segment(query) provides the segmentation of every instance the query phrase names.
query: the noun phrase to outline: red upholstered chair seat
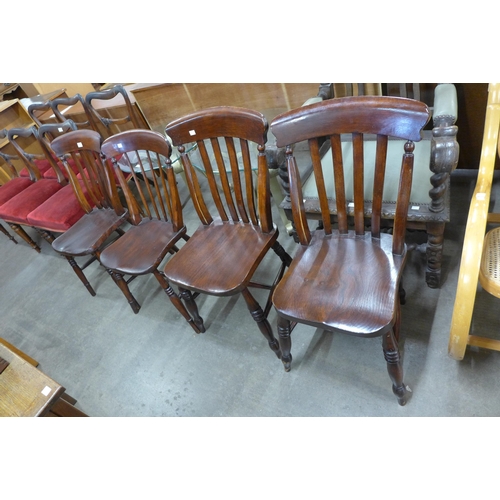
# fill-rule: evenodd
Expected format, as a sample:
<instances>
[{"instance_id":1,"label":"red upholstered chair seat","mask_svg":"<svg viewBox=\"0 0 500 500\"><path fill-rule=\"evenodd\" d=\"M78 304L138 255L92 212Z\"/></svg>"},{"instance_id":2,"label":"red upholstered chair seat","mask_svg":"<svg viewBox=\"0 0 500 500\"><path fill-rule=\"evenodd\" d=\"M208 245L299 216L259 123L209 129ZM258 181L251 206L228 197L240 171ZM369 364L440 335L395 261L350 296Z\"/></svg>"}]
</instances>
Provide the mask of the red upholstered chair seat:
<instances>
[{"instance_id":1,"label":"red upholstered chair seat","mask_svg":"<svg viewBox=\"0 0 500 500\"><path fill-rule=\"evenodd\" d=\"M71 185L67 185L60 190L45 202L28 214L27 219L28 225L56 232L65 232L82 217L86 213L81 207Z\"/></svg>"},{"instance_id":2,"label":"red upholstered chair seat","mask_svg":"<svg viewBox=\"0 0 500 500\"><path fill-rule=\"evenodd\" d=\"M52 168L50 162L46 159L40 159L36 160L33 160L33 162L39 170L42 177L43 178L55 179L57 178L56 174ZM29 177L29 171L27 167L25 167L18 173L22 177Z\"/></svg>"},{"instance_id":3,"label":"red upholstered chair seat","mask_svg":"<svg viewBox=\"0 0 500 500\"><path fill-rule=\"evenodd\" d=\"M21 224L27 224L27 216L34 210L62 188L64 187L54 179L41 179L25 189L5 203L0 206L0 219L10 222Z\"/></svg>"},{"instance_id":4,"label":"red upholstered chair seat","mask_svg":"<svg viewBox=\"0 0 500 500\"><path fill-rule=\"evenodd\" d=\"M2 186L0 186L0 206L1 206L15 196L28 187L34 183L29 178L23 177L24 178L18 177L20 178L14 178L12 179Z\"/></svg>"},{"instance_id":5,"label":"red upholstered chair seat","mask_svg":"<svg viewBox=\"0 0 500 500\"><path fill-rule=\"evenodd\" d=\"M57 179L57 174L51 166L49 160L45 159L37 159L33 161L39 170L42 178L49 179ZM66 178L68 178L66 171L64 167L55 156L54 159L60 167L61 171ZM29 172L26 166L18 173L22 177L29 177ZM72 159L68 159L68 163L71 167L74 172L77 173L77 168L74 161Z\"/></svg>"}]
</instances>

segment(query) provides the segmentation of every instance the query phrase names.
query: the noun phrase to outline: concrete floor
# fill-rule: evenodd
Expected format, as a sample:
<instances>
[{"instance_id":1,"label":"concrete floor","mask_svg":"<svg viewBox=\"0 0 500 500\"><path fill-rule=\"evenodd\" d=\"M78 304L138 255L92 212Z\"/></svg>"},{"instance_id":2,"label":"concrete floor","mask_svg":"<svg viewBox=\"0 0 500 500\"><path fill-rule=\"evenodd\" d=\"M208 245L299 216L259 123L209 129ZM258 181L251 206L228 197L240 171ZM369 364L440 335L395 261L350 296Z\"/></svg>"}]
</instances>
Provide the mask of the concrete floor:
<instances>
[{"instance_id":1,"label":"concrete floor","mask_svg":"<svg viewBox=\"0 0 500 500\"><path fill-rule=\"evenodd\" d=\"M41 370L66 387L67 392L78 400L77 406L90 416L105 417L181 416L200 417L267 417L444 416L499 416L500 412L497 384L500 368L500 353L469 348L463 361L453 361L446 353L465 222L475 180L473 175L459 173L452 178L452 222L446 229L443 265L443 286L438 290L427 288L424 279L425 259L417 252L411 253L404 275L407 303L402 310L402 345L406 383L413 389L412 397L405 407L400 407L392 393L379 338L363 339L324 332L299 324L292 334L294 360L291 372L285 373L281 363L270 350L249 314L242 298L218 298L201 296L196 300L207 327L206 333L196 336L160 289L154 277L138 277L131 286L143 309L135 316L116 286L99 265L93 264L85 271L97 293L96 298L89 295L66 262L32 230L28 231L43 249L39 255L22 241L17 246L0 234L0 318L0 336L39 361ZM476 331L498 324L498 301L482 293L474 320ZM279 260L271 252L257 272L262 278L275 268ZM185 210L188 229L194 229L198 224L189 201ZM282 230L280 241L293 254L295 243ZM276 316L273 310L269 318L275 329Z\"/></svg>"}]
</instances>

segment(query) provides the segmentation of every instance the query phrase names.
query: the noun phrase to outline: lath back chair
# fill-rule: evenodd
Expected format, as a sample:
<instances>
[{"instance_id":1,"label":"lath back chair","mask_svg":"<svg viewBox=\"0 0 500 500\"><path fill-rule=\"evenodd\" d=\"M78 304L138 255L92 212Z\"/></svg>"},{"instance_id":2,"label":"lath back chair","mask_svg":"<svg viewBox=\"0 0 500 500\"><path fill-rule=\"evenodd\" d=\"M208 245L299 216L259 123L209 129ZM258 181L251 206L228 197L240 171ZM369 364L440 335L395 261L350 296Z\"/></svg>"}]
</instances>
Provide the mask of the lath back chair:
<instances>
[{"instance_id":1,"label":"lath back chair","mask_svg":"<svg viewBox=\"0 0 500 500\"><path fill-rule=\"evenodd\" d=\"M201 326L203 322L192 294L201 293L218 296L229 296L241 293L253 318L274 352L280 357L279 347L267 317L271 308L270 297L286 266L290 264L290 258L278 241L278 231L272 219L268 169L265 152L265 144L267 139L268 123L262 114L251 110L233 107L214 107L188 115L172 122L166 128L166 133L178 148L186 175L192 201L202 224L177 254L168 261L164 269L167 278L179 287L180 293L193 317ZM270 285L252 282L253 275L264 257L271 248L281 258L281 265L274 282ZM269 290L267 305L263 309L248 289L255 286ZM258 180L257 197L250 156L250 143L257 144ZM202 164L194 167L185 145L196 141ZM208 183L208 188L202 189L201 180ZM237 158L237 151L241 152L241 163ZM198 174L201 167L204 171L201 179Z\"/></svg>"},{"instance_id":2,"label":"lath back chair","mask_svg":"<svg viewBox=\"0 0 500 500\"><path fill-rule=\"evenodd\" d=\"M104 163L101 153L102 138L98 132L91 130L72 130L57 137L50 143L54 152L60 159L66 170L72 190L84 214L74 225L51 242L53 249L68 259L72 264L72 268L93 297L97 294L82 271L95 260L100 260L100 255L102 251L109 243L110 238L115 232L118 237L124 233L121 227L126 221L127 211L122 207L112 173L108 165ZM76 262L75 257L91 257L80 267ZM41 128L42 135L50 126L46 125ZM110 277L115 278L109 271Z\"/></svg>"},{"instance_id":3,"label":"lath back chair","mask_svg":"<svg viewBox=\"0 0 500 500\"><path fill-rule=\"evenodd\" d=\"M111 270L115 279L130 305L134 313L138 313L141 306L130 290L128 283L137 276L153 274L172 303L195 331L199 333L200 329L188 312L182 302L158 267L168 253L175 253L178 249L176 245L180 241L188 239L184 223L177 185L170 158L171 154L171 145L161 134L148 130L137 129L116 134L105 140L101 148L107 160L113 165L114 172L119 181L129 212L128 219L131 225L123 237L108 247L101 255L101 261L105 267ZM125 166L132 176L127 180L120 166ZM125 275L131 277L128 281L124 279ZM147 177L150 182L143 182Z\"/></svg>"},{"instance_id":4,"label":"lath back chair","mask_svg":"<svg viewBox=\"0 0 500 500\"><path fill-rule=\"evenodd\" d=\"M458 163L459 147L456 139L458 130L455 124L457 117L457 93L454 84L360 83L329 83L320 85L318 96L307 102L324 101L352 96L395 96L423 101L427 103L432 112L432 129L424 130L421 141L415 145L415 154L416 170L407 217L407 228L426 232L427 242L414 247L425 254L427 263L425 278L429 287L438 288L441 283L441 274L445 224L450 221L450 175ZM318 192L311 166L305 165L301 172L307 218L319 220L321 212L318 201ZM391 226L395 215L394 211L397 189L397 180L388 183L384 195L385 209L382 216L384 226ZM282 185L286 195L282 207L291 219L291 208L286 167L282 166L280 174ZM320 152L324 156L322 164L327 184L333 184L331 158L331 154L325 154L328 144ZM365 141L365 155L373 155L375 147L374 138L368 137ZM397 162L399 143L391 141L388 151L389 158L393 157ZM365 201L370 202L371 185L365 196ZM352 196L352 186L346 186L347 194ZM352 163L347 163L346 168L352 172ZM331 219L335 221L336 213L332 210Z\"/></svg>"},{"instance_id":5,"label":"lath back chair","mask_svg":"<svg viewBox=\"0 0 500 500\"><path fill-rule=\"evenodd\" d=\"M403 372L398 345L400 325L400 301L405 296L401 286L402 273L406 258L405 229L413 172L415 142L421 141L421 131L429 119L429 110L424 103L402 98L380 97L348 97L321 102L290 111L275 118L271 125L278 147L286 147L293 219L300 244L290 267L274 292L273 303L278 314L278 330L283 363L286 371L291 369L291 330L299 322L324 330L362 337L382 336L383 349L394 392L402 406L406 403L408 392L403 380ZM291 145L308 141L314 177L318 190L322 229L311 230L308 223L298 164ZM381 226L384 182L390 169L400 171L393 234L382 233ZM320 142L325 139L329 144L335 182L335 192L328 190L321 161ZM402 138L398 165L386 164L390 137ZM375 136L376 154L372 164L363 157L364 139L368 133ZM365 187L367 183L373 183L370 208L371 231L364 229L367 210ZM352 184L354 196L350 200L346 194L346 184ZM352 144L352 152L347 153L343 146L345 140ZM336 226L330 219L332 208L337 212ZM349 174L345 172L345 164L352 162L353 170ZM354 229L349 229L348 216L354 216ZM372 171L373 179L368 179L368 171Z\"/></svg>"}]
</instances>

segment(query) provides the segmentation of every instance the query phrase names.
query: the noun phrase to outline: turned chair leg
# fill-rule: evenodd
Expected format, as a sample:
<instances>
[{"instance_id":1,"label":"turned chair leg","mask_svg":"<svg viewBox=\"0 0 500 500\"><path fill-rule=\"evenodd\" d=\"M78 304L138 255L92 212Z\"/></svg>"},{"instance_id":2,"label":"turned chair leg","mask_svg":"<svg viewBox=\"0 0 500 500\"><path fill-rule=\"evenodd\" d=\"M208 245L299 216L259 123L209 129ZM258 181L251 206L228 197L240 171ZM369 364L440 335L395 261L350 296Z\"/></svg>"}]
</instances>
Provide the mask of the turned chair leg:
<instances>
[{"instance_id":1,"label":"turned chair leg","mask_svg":"<svg viewBox=\"0 0 500 500\"><path fill-rule=\"evenodd\" d=\"M18 243L16 239L0 224L0 232L2 232L4 234L12 241L16 244Z\"/></svg>"},{"instance_id":2,"label":"turned chair leg","mask_svg":"<svg viewBox=\"0 0 500 500\"><path fill-rule=\"evenodd\" d=\"M30 246L36 251L39 253L42 252L40 248L25 231L22 227L17 224L11 223L9 223L9 225L14 232Z\"/></svg>"},{"instance_id":3,"label":"turned chair leg","mask_svg":"<svg viewBox=\"0 0 500 500\"><path fill-rule=\"evenodd\" d=\"M163 274L159 271L155 269L154 274L160 285L176 308L186 320L197 334L201 332L199 326L195 322L188 312L186 308L181 300L170 285Z\"/></svg>"},{"instance_id":4,"label":"turned chair leg","mask_svg":"<svg viewBox=\"0 0 500 500\"><path fill-rule=\"evenodd\" d=\"M382 337L382 342L384 355L387 365L388 373L393 385L392 386L393 392L397 397L399 405L404 406L408 401L411 390L403 383L403 370L399 347L400 312L398 307L396 320L393 329L386 333Z\"/></svg>"},{"instance_id":5,"label":"turned chair leg","mask_svg":"<svg viewBox=\"0 0 500 500\"><path fill-rule=\"evenodd\" d=\"M122 274L111 270L107 269L108 274L109 274L120 289L126 298L130 306L135 314L137 314L141 307L140 305L130 291L127 283Z\"/></svg>"},{"instance_id":6,"label":"turned chair leg","mask_svg":"<svg viewBox=\"0 0 500 500\"><path fill-rule=\"evenodd\" d=\"M204 325L203 318L199 314L198 308L195 300L190 290L185 289L178 286L180 296L184 302L187 310L188 310L194 321L199 330L199 333L204 333L206 330Z\"/></svg>"},{"instance_id":7,"label":"turned chair leg","mask_svg":"<svg viewBox=\"0 0 500 500\"><path fill-rule=\"evenodd\" d=\"M63 255L68 262L75 273L86 288L93 297L96 293L83 272L83 271L77 263L74 257L67 255ZM36 228L37 232L50 244L55 240L55 237L48 231L42 229Z\"/></svg>"},{"instance_id":8,"label":"turned chair leg","mask_svg":"<svg viewBox=\"0 0 500 500\"><path fill-rule=\"evenodd\" d=\"M266 317L262 308L251 294L247 287L241 292L246 302L248 308L253 318L256 322L261 332L268 342L269 346L279 359L281 359L281 352L278 341L274 335L271 326Z\"/></svg>"},{"instance_id":9,"label":"turned chair leg","mask_svg":"<svg viewBox=\"0 0 500 500\"><path fill-rule=\"evenodd\" d=\"M76 274L80 280L92 296L96 296L96 293L83 272L83 271L77 263L73 257L64 255L64 256L69 263L73 270Z\"/></svg>"},{"instance_id":10,"label":"turned chair leg","mask_svg":"<svg viewBox=\"0 0 500 500\"><path fill-rule=\"evenodd\" d=\"M283 317L279 316L278 319L278 329L279 343L282 355L281 359L283 363L285 371L288 372L291 370L292 355L291 354L291 322Z\"/></svg>"}]
</instances>

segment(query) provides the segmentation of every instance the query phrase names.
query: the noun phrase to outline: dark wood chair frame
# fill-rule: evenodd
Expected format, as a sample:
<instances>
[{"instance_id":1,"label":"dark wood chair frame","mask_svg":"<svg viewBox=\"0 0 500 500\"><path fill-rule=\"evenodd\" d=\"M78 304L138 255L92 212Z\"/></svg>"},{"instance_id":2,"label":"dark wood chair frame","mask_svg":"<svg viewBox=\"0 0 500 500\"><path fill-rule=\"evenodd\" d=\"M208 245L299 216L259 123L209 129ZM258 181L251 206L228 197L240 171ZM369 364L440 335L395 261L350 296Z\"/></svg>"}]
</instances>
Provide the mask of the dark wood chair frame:
<instances>
[{"instance_id":1,"label":"dark wood chair frame","mask_svg":"<svg viewBox=\"0 0 500 500\"><path fill-rule=\"evenodd\" d=\"M262 114L251 110L227 106L211 108L183 117L168 124L165 131L179 151L186 176L191 197L201 224L185 245L165 266L165 274L170 281L178 286L180 294L192 316L201 327L203 322L194 299L200 293L218 296L229 296L241 293L252 316L273 352L280 358L279 345L267 318L272 307L271 296L286 267L290 265L291 258L278 241L278 230L272 219L268 168L265 149L267 139L268 123ZM252 281L252 277L259 264L271 248L281 260L281 265L272 285ZM258 150L257 196L255 200L254 182L249 153L249 142L257 143ZM195 168L192 164L186 145L196 141L203 164ZM252 287L269 290L267 305L263 309L248 289ZM234 248L256 249L252 262L242 254L234 255ZM202 177L207 179L210 193L202 193L198 170L204 168ZM203 262L203 270L193 281L191 276L194 262ZM243 168L237 164L236 143L238 143L243 157ZM213 149L216 165L212 165L206 143L210 143ZM228 151L229 165L225 164L219 140ZM227 248L223 261L217 255L216 248ZM244 271L245 276L236 277L234 266Z\"/></svg>"},{"instance_id":2,"label":"dark wood chair frame","mask_svg":"<svg viewBox=\"0 0 500 500\"><path fill-rule=\"evenodd\" d=\"M300 244L289 269L275 290L273 302L278 314L278 331L283 364L287 372L291 367L291 332L298 322L333 332L341 332L360 337L382 336L383 350L394 392L400 405L406 404L409 392L403 381L403 369L399 350L400 318L400 302L405 302L401 281L407 250L405 242L406 218L412 181L414 142L421 140L421 131L429 119L429 110L424 103L408 99L385 97L349 97L324 101L282 114L274 119L271 126L279 147L286 147L286 153L293 221ZM386 172L386 160L389 135L407 141L402 152L400 181L392 235L381 232L383 186ZM310 232L299 171L292 145L307 140L318 192L322 227ZM363 138L365 134L375 134L377 142L371 210L371 233L366 231L365 222ZM343 134L353 135L354 201L352 209L345 195L345 183L341 139ZM320 142L329 142L333 159L335 186L335 200L326 192L321 161ZM348 215L354 217L354 230L349 229ZM336 211L337 217L334 225L331 219L332 210ZM395 165L387 165L387 169L399 167Z\"/></svg>"},{"instance_id":3,"label":"dark wood chair frame","mask_svg":"<svg viewBox=\"0 0 500 500\"><path fill-rule=\"evenodd\" d=\"M419 206L417 210L409 210L407 228L427 232L427 243L410 247L426 254L427 265L425 279L430 288L439 288L442 280L441 274L445 224L450 221L450 174L458 165L459 146L456 139L458 130L455 124L456 116L451 114L433 114L431 130L424 130L424 139L431 141L431 157L429 165L429 178L431 186L428 202ZM376 93L391 96L397 96L422 100L430 106L437 85L433 84L343 84L322 83L319 87L317 100L328 100L345 96L360 96ZM281 206L288 218L292 220L288 173L285 163L280 163L280 182L285 194L285 198ZM314 220L321 220L320 211L317 199L307 199L306 206L307 217ZM385 204L382 224L388 228L392 227L394 216L394 204ZM312 165L304 167L301 173L303 183L312 175ZM328 149L327 143L320 153L324 155ZM296 230L292 230L291 234L297 242ZM337 214L331 213L334 222ZM369 216L365 223L370 224Z\"/></svg>"},{"instance_id":4,"label":"dark wood chair frame","mask_svg":"<svg viewBox=\"0 0 500 500\"><path fill-rule=\"evenodd\" d=\"M168 254L174 254L178 251L177 242L190 240L183 219L181 205L175 176L170 157L172 150L170 143L160 133L142 129L134 129L113 135L103 142L102 151L106 161L112 164L115 176L119 181L128 209L128 220L131 226L120 240L108 247L101 255L101 262L110 271L132 309L137 314L141 307L128 286L131 280L142 275L153 274L173 305L186 320L197 334L202 331L199 325L191 316L163 273L157 268ZM118 162L127 162L131 175L127 180ZM131 276L126 281L125 276ZM130 184L134 185L133 192Z\"/></svg>"},{"instance_id":5,"label":"dark wood chair frame","mask_svg":"<svg viewBox=\"0 0 500 500\"><path fill-rule=\"evenodd\" d=\"M67 259L75 273L93 297L97 294L84 273L87 267L100 258L100 254L110 243L110 237L115 233L111 241L124 234L122 226L126 221L127 212L123 208L115 191L117 186L110 184L108 171L102 163L101 148L102 138L98 132L85 129L79 130L73 120L68 120L58 124L43 124L39 130L40 140L56 155L64 166L65 171L77 199L86 214L70 229L57 237L46 230L44 237L51 244L53 249ZM75 257L89 257L80 266ZM74 146L80 142L82 150Z\"/></svg>"}]
</instances>

